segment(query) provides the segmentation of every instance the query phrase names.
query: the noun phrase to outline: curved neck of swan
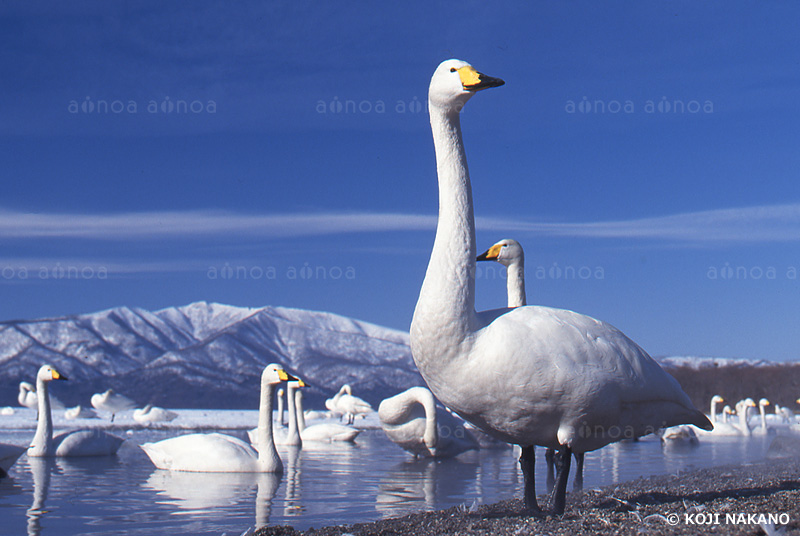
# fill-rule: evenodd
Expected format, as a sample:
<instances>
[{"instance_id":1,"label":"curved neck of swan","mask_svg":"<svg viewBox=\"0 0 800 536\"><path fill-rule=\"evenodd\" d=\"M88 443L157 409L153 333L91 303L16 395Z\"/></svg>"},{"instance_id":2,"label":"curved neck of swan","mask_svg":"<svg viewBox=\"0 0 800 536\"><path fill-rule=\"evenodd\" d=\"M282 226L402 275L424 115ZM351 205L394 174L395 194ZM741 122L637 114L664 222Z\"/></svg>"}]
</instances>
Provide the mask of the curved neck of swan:
<instances>
[{"instance_id":1,"label":"curved neck of swan","mask_svg":"<svg viewBox=\"0 0 800 536\"><path fill-rule=\"evenodd\" d=\"M262 380L260 393L259 414L259 418L257 430L258 458L259 463L269 465L276 464L280 467L281 463L273 439L272 410L272 398L274 394L274 385L266 381Z\"/></svg>"},{"instance_id":2,"label":"curved neck of swan","mask_svg":"<svg viewBox=\"0 0 800 536\"><path fill-rule=\"evenodd\" d=\"M432 394L427 390L418 398L418 402L421 403L424 409L426 417L426 422L425 431L423 437L423 441L429 449L434 449L438 443L438 433L435 401Z\"/></svg>"},{"instance_id":3,"label":"curved neck of swan","mask_svg":"<svg viewBox=\"0 0 800 536\"><path fill-rule=\"evenodd\" d=\"M411 326L412 340L436 337L439 347L443 336L452 344L460 344L475 328L475 282L474 278L476 253L475 232L471 187L462 138L458 112L454 110L445 110L429 102L430 117L435 149L439 190L439 213L436 235L430 259ZM423 361L426 356L418 352Z\"/></svg>"},{"instance_id":4,"label":"curved neck of swan","mask_svg":"<svg viewBox=\"0 0 800 536\"><path fill-rule=\"evenodd\" d=\"M38 419L37 424L37 428L31 446L28 453L35 456L49 455L52 447L53 427L47 381L37 378Z\"/></svg>"},{"instance_id":5,"label":"curved neck of swan","mask_svg":"<svg viewBox=\"0 0 800 536\"><path fill-rule=\"evenodd\" d=\"M297 424L299 431L302 432L306 427L302 398L302 391L297 390L295 394L295 408L296 412Z\"/></svg>"},{"instance_id":6,"label":"curved neck of swan","mask_svg":"<svg viewBox=\"0 0 800 536\"><path fill-rule=\"evenodd\" d=\"M520 259L507 266L507 282L508 308L514 308L526 305L526 295L524 277L524 260Z\"/></svg>"}]
</instances>

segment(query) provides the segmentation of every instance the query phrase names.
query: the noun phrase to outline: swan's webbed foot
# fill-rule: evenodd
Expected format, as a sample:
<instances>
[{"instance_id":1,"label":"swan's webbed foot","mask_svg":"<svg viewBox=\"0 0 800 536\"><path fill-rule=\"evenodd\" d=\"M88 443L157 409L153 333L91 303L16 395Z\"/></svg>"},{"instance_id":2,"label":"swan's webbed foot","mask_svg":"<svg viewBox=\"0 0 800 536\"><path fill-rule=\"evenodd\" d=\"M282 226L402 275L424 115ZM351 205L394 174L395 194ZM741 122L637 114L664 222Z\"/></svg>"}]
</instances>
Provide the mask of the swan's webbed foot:
<instances>
[{"instance_id":1,"label":"swan's webbed foot","mask_svg":"<svg viewBox=\"0 0 800 536\"><path fill-rule=\"evenodd\" d=\"M552 492L555 482L555 449L551 448L547 448L545 452L545 456L547 471L546 485L548 493Z\"/></svg>"},{"instance_id":2,"label":"swan's webbed foot","mask_svg":"<svg viewBox=\"0 0 800 536\"><path fill-rule=\"evenodd\" d=\"M534 446L521 446L521 454L519 460L523 475L524 482L523 502L526 515L544 515L539 506L536 498L535 485L535 457Z\"/></svg>"},{"instance_id":3,"label":"swan's webbed foot","mask_svg":"<svg viewBox=\"0 0 800 536\"><path fill-rule=\"evenodd\" d=\"M557 476L555 488L551 497L552 507L552 513L555 515L563 515L566 503L566 491L572 453L570 447L564 446L557 456Z\"/></svg>"},{"instance_id":4,"label":"swan's webbed foot","mask_svg":"<svg viewBox=\"0 0 800 536\"><path fill-rule=\"evenodd\" d=\"M584 457L585 453L574 453L574 457L576 461L576 472L573 487L573 491L581 491L583 488L583 479Z\"/></svg>"}]
</instances>

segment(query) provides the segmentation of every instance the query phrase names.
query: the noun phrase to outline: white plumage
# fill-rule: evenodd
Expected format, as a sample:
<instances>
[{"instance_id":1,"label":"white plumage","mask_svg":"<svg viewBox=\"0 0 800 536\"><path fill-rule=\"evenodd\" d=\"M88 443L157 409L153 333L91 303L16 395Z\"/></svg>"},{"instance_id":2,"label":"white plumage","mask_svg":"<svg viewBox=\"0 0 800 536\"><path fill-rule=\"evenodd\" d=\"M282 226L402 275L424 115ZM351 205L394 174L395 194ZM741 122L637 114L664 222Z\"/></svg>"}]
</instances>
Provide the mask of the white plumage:
<instances>
[{"instance_id":1,"label":"white plumage","mask_svg":"<svg viewBox=\"0 0 800 536\"><path fill-rule=\"evenodd\" d=\"M497 439L523 446L526 505L537 508L532 482L532 465L525 449L537 445L561 449L568 470L571 451L582 452L596 449L627 436L640 436L668 426L688 423L711 429L710 421L693 406L678 384L641 348L613 326L574 312L546 307L523 307L475 313L475 231L471 187L461 135L459 112L476 91L504 83L481 74L464 61L447 60L434 72L429 89L429 108L439 180L439 219L433 249L412 322L410 336L413 358L429 387L441 402ZM566 482L559 479L555 502L555 512L563 512Z\"/></svg>"},{"instance_id":2,"label":"white plumage","mask_svg":"<svg viewBox=\"0 0 800 536\"><path fill-rule=\"evenodd\" d=\"M111 414L111 421L113 423L116 413L133 409L136 405L131 399L114 391L113 389L109 389L103 393L96 393L91 396L91 405L97 410L109 413Z\"/></svg>"},{"instance_id":3,"label":"white plumage","mask_svg":"<svg viewBox=\"0 0 800 536\"><path fill-rule=\"evenodd\" d=\"M153 443L147 443L140 445L157 468L175 471L208 472L282 472L283 466L275 448L272 433L272 398L275 386L282 381L297 380L275 364L270 364L262 371L257 439L258 451L245 442L232 436L217 433L205 434L189 434Z\"/></svg>"},{"instance_id":4,"label":"white plumage","mask_svg":"<svg viewBox=\"0 0 800 536\"><path fill-rule=\"evenodd\" d=\"M54 437L48 387L50 381L68 379L49 365L42 365L37 374L38 412L37 429L31 444L27 451L28 457L43 457L56 456L60 457L79 456L102 456L115 454L124 440L101 430L87 429L65 432Z\"/></svg>"},{"instance_id":5,"label":"white plumage","mask_svg":"<svg viewBox=\"0 0 800 536\"><path fill-rule=\"evenodd\" d=\"M174 420L178 417L177 413L166 409L149 404L143 408L134 410L133 417L136 422L143 423L151 423L170 422Z\"/></svg>"},{"instance_id":6,"label":"white plumage","mask_svg":"<svg viewBox=\"0 0 800 536\"><path fill-rule=\"evenodd\" d=\"M464 423L436 404L436 400L430 390L423 387L414 387L384 400L379 404L378 415L384 432L396 444L416 457L453 457L465 451L478 448L478 442L465 428Z\"/></svg>"},{"instance_id":7,"label":"white plumage","mask_svg":"<svg viewBox=\"0 0 800 536\"><path fill-rule=\"evenodd\" d=\"M21 446L3 443L0 443L0 478L7 476L9 470L21 455L25 452L26 448Z\"/></svg>"}]
</instances>

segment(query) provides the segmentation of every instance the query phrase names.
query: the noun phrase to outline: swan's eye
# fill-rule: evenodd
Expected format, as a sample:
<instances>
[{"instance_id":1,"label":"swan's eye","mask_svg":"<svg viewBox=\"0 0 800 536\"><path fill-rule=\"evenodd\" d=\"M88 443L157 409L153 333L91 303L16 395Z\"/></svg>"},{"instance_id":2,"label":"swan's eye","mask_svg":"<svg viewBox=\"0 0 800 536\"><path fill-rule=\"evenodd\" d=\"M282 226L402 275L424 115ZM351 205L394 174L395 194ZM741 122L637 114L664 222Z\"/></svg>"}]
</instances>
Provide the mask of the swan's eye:
<instances>
[{"instance_id":1,"label":"swan's eye","mask_svg":"<svg viewBox=\"0 0 800 536\"><path fill-rule=\"evenodd\" d=\"M456 68L452 67L451 66L450 72L456 72L457 70Z\"/></svg>"}]
</instances>

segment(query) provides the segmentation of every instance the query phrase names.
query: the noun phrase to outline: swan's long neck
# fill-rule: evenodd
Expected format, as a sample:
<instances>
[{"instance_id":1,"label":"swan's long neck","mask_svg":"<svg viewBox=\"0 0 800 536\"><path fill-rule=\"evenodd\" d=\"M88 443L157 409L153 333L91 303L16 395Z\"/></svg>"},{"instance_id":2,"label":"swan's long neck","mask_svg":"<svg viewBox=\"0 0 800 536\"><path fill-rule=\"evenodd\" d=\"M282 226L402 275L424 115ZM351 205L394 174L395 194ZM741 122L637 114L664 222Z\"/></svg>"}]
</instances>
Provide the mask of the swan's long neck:
<instances>
[{"instance_id":1,"label":"swan's long neck","mask_svg":"<svg viewBox=\"0 0 800 536\"><path fill-rule=\"evenodd\" d=\"M287 439L288 439L290 445L301 445L301 439L299 434L295 400L296 388L288 383L286 389L287 395L288 427Z\"/></svg>"},{"instance_id":2,"label":"swan's long neck","mask_svg":"<svg viewBox=\"0 0 800 536\"><path fill-rule=\"evenodd\" d=\"M767 429L766 412L765 406L763 404L759 404L760 418L762 427L765 431Z\"/></svg>"},{"instance_id":3,"label":"swan's long neck","mask_svg":"<svg viewBox=\"0 0 800 536\"><path fill-rule=\"evenodd\" d=\"M272 399L274 392L274 385L262 379L260 394L259 414L259 418L257 430L258 458L259 464L271 468L277 467L282 469L282 463L276 449L273 438L272 409Z\"/></svg>"},{"instance_id":4,"label":"swan's long neck","mask_svg":"<svg viewBox=\"0 0 800 536\"><path fill-rule=\"evenodd\" d=\"M278 421L282 426L284 423L284 400L280 390L278 392L277 409L278 417Z\"/></svg>"},{"instance_id":5,"label":"swan's long neck","mask_svg":"<svg viewBox=\"0 0 800 536\"><path fill-rule=\"evenodd\" d=\"M745 406L741 408L741 411L737 410L741 432L745 435L749 436L753 434L752 433L748 420L749 407Z\"/></svg>"},{"instance_id":6,"label":"swan's long neck","mask_svg":"<svg viewBox=\"0 0 800 536\"><path fill-rule=\"evenodd\" d=\"M514 308L526 305L526 296L524 276L524 260L520 259L510 264L507 268L507 280L508 308Z\"/></svg>"},{"instance_id":7,"label":"swan's long neck","mask_svg":"<svg viewBox=\"0 0 800 536\"><path fill-rule=\"evenodd\" d=\"M422 405L424 409L426 417L426 424L423 439L426 446L430 449L434 449L438 443L438 433L435 401L432 394L427 390L425 395L419 397L418 400Z\"/></svg>"},{"instance_id":8,"label":"swan's long neck","mask_svg":"<svg viewBox=\"0 0 800 536\"><path fill-rule=\"evenodd\" d=\"M471 186L462 139L458 111L444 110L430 103L429 107L436 158L439 189L439 214L435 241L411 326L411 340L413 355L425 376L425 362L446 359L448 354L459 355L458 347L475 328L475 283L474 279L476 250L474 221Z\"/></svg>"},{"instance_id":9,"label":"swan's long neck","mask_svg":"<svg viewBox=\"0 0 800 536\"><path fill-rule=\"evenodd\" d=\"M28 455L37 456L50 455L52 448L53 426L47 381L37 378L38 419L37 428Z\"/></svg>"},{"instance_id":10,"label":"swan's long neck","mask_svg":"<svg viewBox=\"0 0 800 536\"><path fill-rule=\"evenodd\" d=\"M716 414L717 402L716 400L712 398L710 409L710 419L712 423L716 422Z\"/></svg>"},{"instance_id":11,"label":"swan's long neck","mask_svg":"<svg viewBox=\"0 0 800 536\"><path fill-rule=\"evenodd\" d=\"M297 418L297 425L300 432L302 432L306 427L302 398L302 391L297 390L295 394L295 407Z\"/></svg>"}]
</instances>

